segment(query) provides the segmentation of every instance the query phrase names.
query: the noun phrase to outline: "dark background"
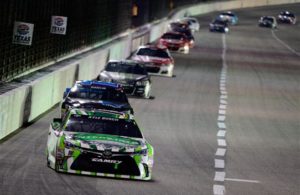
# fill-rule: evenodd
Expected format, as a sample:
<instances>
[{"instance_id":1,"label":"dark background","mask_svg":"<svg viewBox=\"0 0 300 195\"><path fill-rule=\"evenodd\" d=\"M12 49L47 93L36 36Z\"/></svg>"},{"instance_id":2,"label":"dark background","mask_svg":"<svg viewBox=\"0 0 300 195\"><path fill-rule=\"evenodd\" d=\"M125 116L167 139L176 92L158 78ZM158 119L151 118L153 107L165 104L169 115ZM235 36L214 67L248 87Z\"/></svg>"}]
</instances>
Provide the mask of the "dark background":
<instances>
[{"instance_id":1,"label":"dark background","mask_svg":"<svg viewBox=\"0 0 300 195\"><path fill-rule=\"evenodd\" d=\"M167 16L171 11L182 6L205 1L206 0L1 0L0 13L0 82L7 81L31 69L39 66L43 64L84 48L88 46L104 40L130 28L135 28L147 23ZM15 21L20 21L34 24L34 29L32 45L28 46L12 44L13 26ZM68 17L67 30L66 35L50 34L50 24L52 15L64 16ZM135 4L138 8L137 15L133 17L132 9Z\"/></svg>"}]
</instances>

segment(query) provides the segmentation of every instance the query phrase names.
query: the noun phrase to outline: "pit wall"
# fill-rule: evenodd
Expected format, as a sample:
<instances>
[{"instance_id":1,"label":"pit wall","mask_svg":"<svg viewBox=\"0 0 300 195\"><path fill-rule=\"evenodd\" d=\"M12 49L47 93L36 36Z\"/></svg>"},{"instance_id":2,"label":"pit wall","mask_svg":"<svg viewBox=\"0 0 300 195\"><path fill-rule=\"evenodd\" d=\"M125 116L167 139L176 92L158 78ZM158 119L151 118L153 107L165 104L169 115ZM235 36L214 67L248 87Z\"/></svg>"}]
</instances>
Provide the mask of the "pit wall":
<instances>
[{"instance_id":1,"label":"pit wall","mask_svg":"<svg viewBox=\"0 0 300 195\"><path fill-rule=\"evenodd\" d=\"M299 3L300 0L236 0L230 1L214 3L199 4L179 10L169 20L163 19L136 29L125 32L125 36L118 38L103 46L87 53L81 54L65 62L67 65L60 69L52 72L34 81L27 83L20 87L0 95L0 140L23 126L24 123L31 122L58 103L62 100L63 91L68 87L72 86L75 80L95 79L99 73L104 67L107 61L111 59L124 59L130 56L139 46L156 40L166 31L169 21L183 17L185 15L198 15L216 11L260 6L273 5L292 3Z\"/></svg>"}]
</instances>

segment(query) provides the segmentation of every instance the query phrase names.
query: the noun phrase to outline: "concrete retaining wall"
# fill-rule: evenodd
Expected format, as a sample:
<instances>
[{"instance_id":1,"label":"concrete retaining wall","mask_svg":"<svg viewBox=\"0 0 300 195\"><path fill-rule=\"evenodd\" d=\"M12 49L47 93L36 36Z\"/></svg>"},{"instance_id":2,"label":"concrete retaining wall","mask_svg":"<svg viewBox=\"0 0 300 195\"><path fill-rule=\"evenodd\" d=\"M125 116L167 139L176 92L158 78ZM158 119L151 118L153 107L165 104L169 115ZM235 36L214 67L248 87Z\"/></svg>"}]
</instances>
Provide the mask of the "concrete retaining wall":
<instances>
[{"instance_id":1,"label":"concrete retaining wall","mask_svg":"<svg viewBox=\"0 0 300 195\"><path fill-rule=\"evenodd\" d=\"M97 77L98 73L102 70L108 59L123 59L128 57L140 44L144 44L149 41L152 42L161 36L166 30L169 21L163 18L161 21L134 31L129 31L129 35L112 42L107 46L96 50L96 51L81 55L67 62L70 65L50 73L34 81L16 89L0 95L0 139L12 133L19 128L26 122L30 122L61 101L64 89L73 85L75 80L92 79ZM185 15L196 15L203 14L215 11L226 10L249 7L270 5L274 5L286 3L293 3L300 2L300 0L235 0L233 1L214 3L200 4L180 10L174 14L171 20L178 19Z\"/></svg>"}]
</instances>

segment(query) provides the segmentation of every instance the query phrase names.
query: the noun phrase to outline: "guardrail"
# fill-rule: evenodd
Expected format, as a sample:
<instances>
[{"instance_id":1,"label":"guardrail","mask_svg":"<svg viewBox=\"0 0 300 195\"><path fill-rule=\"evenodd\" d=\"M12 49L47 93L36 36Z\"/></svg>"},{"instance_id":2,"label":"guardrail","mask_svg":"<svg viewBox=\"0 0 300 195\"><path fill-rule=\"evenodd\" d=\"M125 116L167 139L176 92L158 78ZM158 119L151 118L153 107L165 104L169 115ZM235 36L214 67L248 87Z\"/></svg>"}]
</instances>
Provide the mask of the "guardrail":
<instances>
[{"instance_id":1,"label":"guardrail","mask_svg":"<svg viewBox=\"0 0 300 195\"><path fill-rule=\"evenodd\" d=\"M61 101L62 95L65 88L73 85L75 80L90 79L95 78L106 63L108 59L123 59L128 57L139 45L154 41L165 32L168 21L167 19L163 19L158 22L153 22L149 27L145 26L130 32L125 36L112 42L105 46L73 58L63 63L67 65L56 70L47 69L50 73L44 75L33 81L24 81L23 85L0 95L0 140L20 128L25 123L32 121ZM300 0L237 0L233 1L214 3L200 4L180 10L174 14L170 20L182 17L187 13L191 15L196 15L203 14L215 11L242 8L258 6L273 5L300 2Z\"/></svg>"}]
</instances>

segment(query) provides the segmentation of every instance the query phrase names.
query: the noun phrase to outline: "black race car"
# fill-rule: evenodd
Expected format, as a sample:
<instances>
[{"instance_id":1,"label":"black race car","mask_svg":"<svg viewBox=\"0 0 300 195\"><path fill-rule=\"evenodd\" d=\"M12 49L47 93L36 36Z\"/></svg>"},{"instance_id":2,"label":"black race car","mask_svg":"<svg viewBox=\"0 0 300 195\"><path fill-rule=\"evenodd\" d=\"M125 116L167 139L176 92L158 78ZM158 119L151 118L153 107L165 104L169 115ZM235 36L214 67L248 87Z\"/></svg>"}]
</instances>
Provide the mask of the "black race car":
<instances>
[{"instance_id":1,"label":"black race car","mask_svg":"<svg viewBox=\"0 0 300 195\"><path fill-rule=\"evenodd\" d=\"M86 80L88 81L77 81L72 88L67 88L64 93L64 98L61 104L61 117L63 118L68 111L73 108L87 108L92 110L95 109L100 109L117 111L126 113L133 114L133 110L121 85L114 83L102 82L96 81L92 81Z\"/></svg>"},{"instance_id":2,"label":"black race car","mask_svg":"<svg viewBox=\"0 0 300 195\"><path fill-rule=\"evenodd\" d=\"M219 32L228 33L229 31L229 29L227 21L225 21L216 19L210 23L209 28L210 32Z\"/></svg>"},{"instance_id":3,"label":"black race car","mask_svg":"<svg viewBox=\"0 0 300 195\"><path fill-rule=\"evenodd\" d=\"M174 22L169 24L169 30L174 32L180 33L185 35L189 41L190 46L191 45L194 45L194 41L195 41L194 37L190 28L188 25L188 24L183 23L179 22Z\"/></svg>"},{"instance_id":4,"label":"black race car","mask_svg":"<svg viewBox=\"0 0 300 195\"><path fill-rule=\"evenodd\" d=\"M288 11L285 11L281 12L278 16L277 20L279 20L277 21L281 23L296 24L296 16L292 13Z\"/></svg>"},{"instance_id":5,"label":"black race car","mask_svg":"<svg viewBox=\"0 0 300 195\"><path fill-rule=\"evenodd\" d=\"M120 61L115 60L113 61L109 61L108 63L98 76L98 80L103 81L117 83L121 85L124 89L125 93L136 96L141 96L145 98L150 98L151 88L151 81L150 76L147 71L145 66L141 63L134 61L130 60L126 60Z\"/></svg>"},{"instance_id":6,"label":"black race car","mask_svg":"<svg viewBox=\"0 0 300 195\"><path fill-rule=\"evenodd\" d=\"M271 16L262 16L259 21L259 26L262 27L273 28L277 28L277 22L275 17Z\"/></svg>"}]
</instances>

